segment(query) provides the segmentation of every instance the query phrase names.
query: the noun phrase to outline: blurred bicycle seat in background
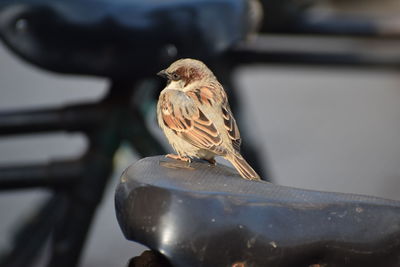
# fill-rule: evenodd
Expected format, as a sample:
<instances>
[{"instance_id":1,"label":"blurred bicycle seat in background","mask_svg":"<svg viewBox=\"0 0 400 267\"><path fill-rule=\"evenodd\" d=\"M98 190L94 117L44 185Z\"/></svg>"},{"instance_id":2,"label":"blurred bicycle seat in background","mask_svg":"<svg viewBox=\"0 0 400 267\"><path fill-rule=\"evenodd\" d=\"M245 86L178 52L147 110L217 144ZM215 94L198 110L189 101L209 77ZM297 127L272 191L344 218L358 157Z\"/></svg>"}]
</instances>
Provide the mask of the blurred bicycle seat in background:
<instances>
[{"instance_id":1,"label":"blurred bicycle seat in background","mask_svg":"<svg viewBox=\"0 0 400 267\"><path fill-rule=\"evenodd\" d=\"M39 66L57 72L96 75L110 77L129 77L133 74L152 75L180 52L180 56L205 57L225 51L244 37L247 31L247 2L240 0L220 0L216 1L200 0L182 1L178 0L162 1L158 0L144 1L137 0L129 1L81 1L77 0L67 1L41 0L29 1L0 1L0 34L6 44L22 57Z\"/></svg>"}]
</instances>

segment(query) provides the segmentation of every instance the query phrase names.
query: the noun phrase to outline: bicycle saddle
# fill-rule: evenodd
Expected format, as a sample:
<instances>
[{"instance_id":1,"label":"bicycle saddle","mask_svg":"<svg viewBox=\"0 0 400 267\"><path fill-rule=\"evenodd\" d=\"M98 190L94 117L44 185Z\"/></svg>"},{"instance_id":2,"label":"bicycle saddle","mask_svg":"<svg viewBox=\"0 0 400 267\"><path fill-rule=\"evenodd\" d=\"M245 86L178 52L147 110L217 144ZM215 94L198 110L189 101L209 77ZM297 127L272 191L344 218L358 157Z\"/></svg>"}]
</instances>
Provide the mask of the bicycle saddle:
<instances>
[{"instance_id":1,"label":"bicycle saddle","mask_svg":"<svg viewBox=\"0 0 400 267\"><path fill-rule=\"evenodd\" d=\"M126 238L143 244L154 250L161 252L173 266L250 266L299 267L380 266L391 267L400 266L400 202L367 196L348 194L312 191L241 179L234 169L222 165L210 166L202 161L189 164L159 156L143 159L132 165L123 173L115 195L117 217L121 228Z\"/></svg>"},{"instance_id":2,"label":"bicycle saddle","mask_svg":"<svg viewBox=\"0 0 400 267\"><path fill-rule=\"evenodd\" d=\"M0 35L6 44L19 55L32 63L52 71L67 73L88 74L104 76L131 76L137 73L143 75L157 72L160 65L166 65L165 60L171 61L175 48L180 57L188 56L200 58L223 51L234 44L245 35L246 28L247 0L192 0L188 1L176 0L153 0L149 1L129 0L122 1L104 0L0 0Z\"/></svg>"}]
</instances>

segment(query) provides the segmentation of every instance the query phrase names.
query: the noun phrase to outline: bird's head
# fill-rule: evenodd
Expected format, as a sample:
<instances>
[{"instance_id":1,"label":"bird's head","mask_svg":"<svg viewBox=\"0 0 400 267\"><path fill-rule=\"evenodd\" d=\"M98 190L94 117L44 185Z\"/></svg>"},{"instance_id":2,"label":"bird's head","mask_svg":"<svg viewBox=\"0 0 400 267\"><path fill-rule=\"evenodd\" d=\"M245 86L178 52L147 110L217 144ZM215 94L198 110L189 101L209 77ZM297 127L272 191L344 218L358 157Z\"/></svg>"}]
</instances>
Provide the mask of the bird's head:
<instances>
[{"instance_id":1,"label":"bird's head","mask_svg":"<svg viewBox=\"0 0 400 267\"><path fill-rule=\"evenodd\" d=\"M178 60L171 64L167 69L161 71L156 74L167 79L168 79L168 86L177 89L182 89L186 88L195 82L206 80L210 78L214 78L213 74L204 63L198 60L188 58Z\"/></svg>"}]
</instances>

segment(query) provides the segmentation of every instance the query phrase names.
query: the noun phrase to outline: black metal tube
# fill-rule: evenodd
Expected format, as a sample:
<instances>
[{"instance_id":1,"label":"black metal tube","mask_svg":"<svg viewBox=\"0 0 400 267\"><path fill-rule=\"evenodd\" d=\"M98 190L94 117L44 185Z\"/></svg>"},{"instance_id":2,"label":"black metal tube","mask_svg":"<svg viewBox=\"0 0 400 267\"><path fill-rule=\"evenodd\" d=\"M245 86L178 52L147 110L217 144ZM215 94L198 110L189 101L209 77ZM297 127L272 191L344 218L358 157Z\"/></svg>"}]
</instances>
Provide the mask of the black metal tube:
<instances>
[{"instance_id":1,"label":"black metal tube","mask_svg":"<svg viewBox=\"0 0 400 267\"><path fill-rule=\"evenodd\" d=\"M81 177L84 171L84 167L80 161L75 161L71 162L56 162L48 164L5 167L0 167L0 191L2 190L19 189L37 187L57 187L71 185L80 177Z\"/></svg>"},{"instance_id":2,"label":"black metal tube","mask_svg":"<svg viewBox=\"0 0 400 267\"><path fill-rule=\"evenodd\" d=\"M289 36L271 35L269 36L260 36L254 41L241 44L230 51L227 54L233 64L237 65L257 63L307 64L324 65L349 65L388 68L396 68L400 67L400 41L391 39L357 38L333 37L297 36Z\"/></svg>"},{"instance_id":3,"label":"black metal tube","mask_svg":"<svg viewBox=\"0 0 400 267\"><path fill-rule=\"evenodd\" d=\"M97 207L100 201L112 171L112 157L102 153L112 148L111 156L119 146L119 141L115 139L108 143L98 144L99 150L93 148L86 156L86 167L84 176L79 181L66 195L67 199L65 208L62 212L62 216L58 222L54 231L53 240L53 245L51 249L51 256L48 267L65 267L76 266L79 260L86 239L87 233L91 224ZM106 136L112 138L116 136L113 132L111 136Z\"/></svg>"},{"instance_id":4,"label":"black metal tube","mask_svg":"<svg viewBox=\"0 0 400 267\"><path fill-rule=\"evenodd\" d=\"M317 12L316 14L307 12L294 18L290 18L286 23L273 25L266 24L263 33L298 34L305 34L337 36L349 36L356 37L354 36L375 37L392 37L396 38L400 36L400 31L392 26L397 24L396 20L389 17L381 19L372 19L364 16L335 14L322 18Z\"/></svg>"},{"instance_id":5,"label":"black metal tube","mask_svg":"<svg viewBox=\"0 0 400 267\"><path fill-rule=\"evenodd\" d=\"M105 105L102 106L94 104L92 105L77 105L59 109L53 108L55 109L30 110L10 112L0 112L0 136L34 133L40 132L59 131L92 130L93 126L99 123L103 118L107 108Z\"/></svg>"},{"instance_id":6,"label":"black metal tube","mask_svg":"<svg viewBox=\"0 0 400 267\"><path fill-rule=\"evenodd\" d=\"M63 210L63 214L54 231L50 260L48 264L49 267L67 267L76 266L80 258L87 234L91 224L97 207L102 197L113 168L113 157L120 144L122 139L120 134L121 128L124 128L123 119L125 113L130 99L131 90L125 90L131 88L132 83L128 83L113 81L111 89L103 102L105 106L109 105L111 112L107 113L102 119L100 127L88 135L89 139L89 148L83 159L85 163L85 172L82 178L67 194L67 204Z\"/></svg>"},{"instance_id":7,"label":"black metal tube","mask_svg":"<svg viewBox=\"0 0 400 267\"><path fill-rule=\"evenodd\" d=\"M333 15L322 19L314 14L304 14L284 33L291 33L310 34L333 35L365 36L380 36L384 35L384 25L379 24L379 21L363 17L358 16L353 16Z\"/></svg>"},{"instance_id":8,"label":"black metal tube","mask_svg":"<svg viewBox=\"0 0 400 267\"><path fill-rule=\"evenodd\" d=\"M34 216L30 216L28 221L19 229L14 236L14 240L12 240L12 246L8 253L3 254L0 259L0 267L11 267L32 266L44 243L49 236L59 215L62 203L62 199L60 195L55 195L40 206Z\"/></svg>"},{"instance_id":9,"label":"black metal tube","mask_svg":"<svg viewBox=\"0 0 400 267\"><path fill-rule=\"evenodd\" d=\"M389 13L385 15L376 13L374 17L369 14L359 12L352 12L348 10L344 12L338 9L326 7L322 10L318 8L312 8L318 1L302 1L280 0L261 0L261 6L265 15L261 27L261 32L266 33L301 34L326 35L371 36L369 37L400 37L400 31L398 25L398 18L390 15Z\"/></svg>"}]
</instances>

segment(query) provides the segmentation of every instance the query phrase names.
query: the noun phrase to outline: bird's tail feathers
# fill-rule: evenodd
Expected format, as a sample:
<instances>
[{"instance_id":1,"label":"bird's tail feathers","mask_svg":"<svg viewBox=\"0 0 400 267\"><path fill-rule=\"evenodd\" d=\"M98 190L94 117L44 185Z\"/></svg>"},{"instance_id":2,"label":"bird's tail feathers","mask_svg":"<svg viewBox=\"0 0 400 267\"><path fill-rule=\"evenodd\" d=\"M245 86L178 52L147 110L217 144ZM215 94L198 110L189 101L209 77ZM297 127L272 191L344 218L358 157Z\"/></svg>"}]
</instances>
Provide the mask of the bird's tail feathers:
<instances>
[{"instance_id":1,"label":"bird's tail feathers","mask_svg":"<svg viewBox=\"0 0 400 267\"><path fill-rule=\"evenodd\" d=\"M232 164L244 179L253 180L261 180L260 177L254 170L247 162L239 153L235 152L227 157L227 158Z\"/></svg>"}]
</instances>

